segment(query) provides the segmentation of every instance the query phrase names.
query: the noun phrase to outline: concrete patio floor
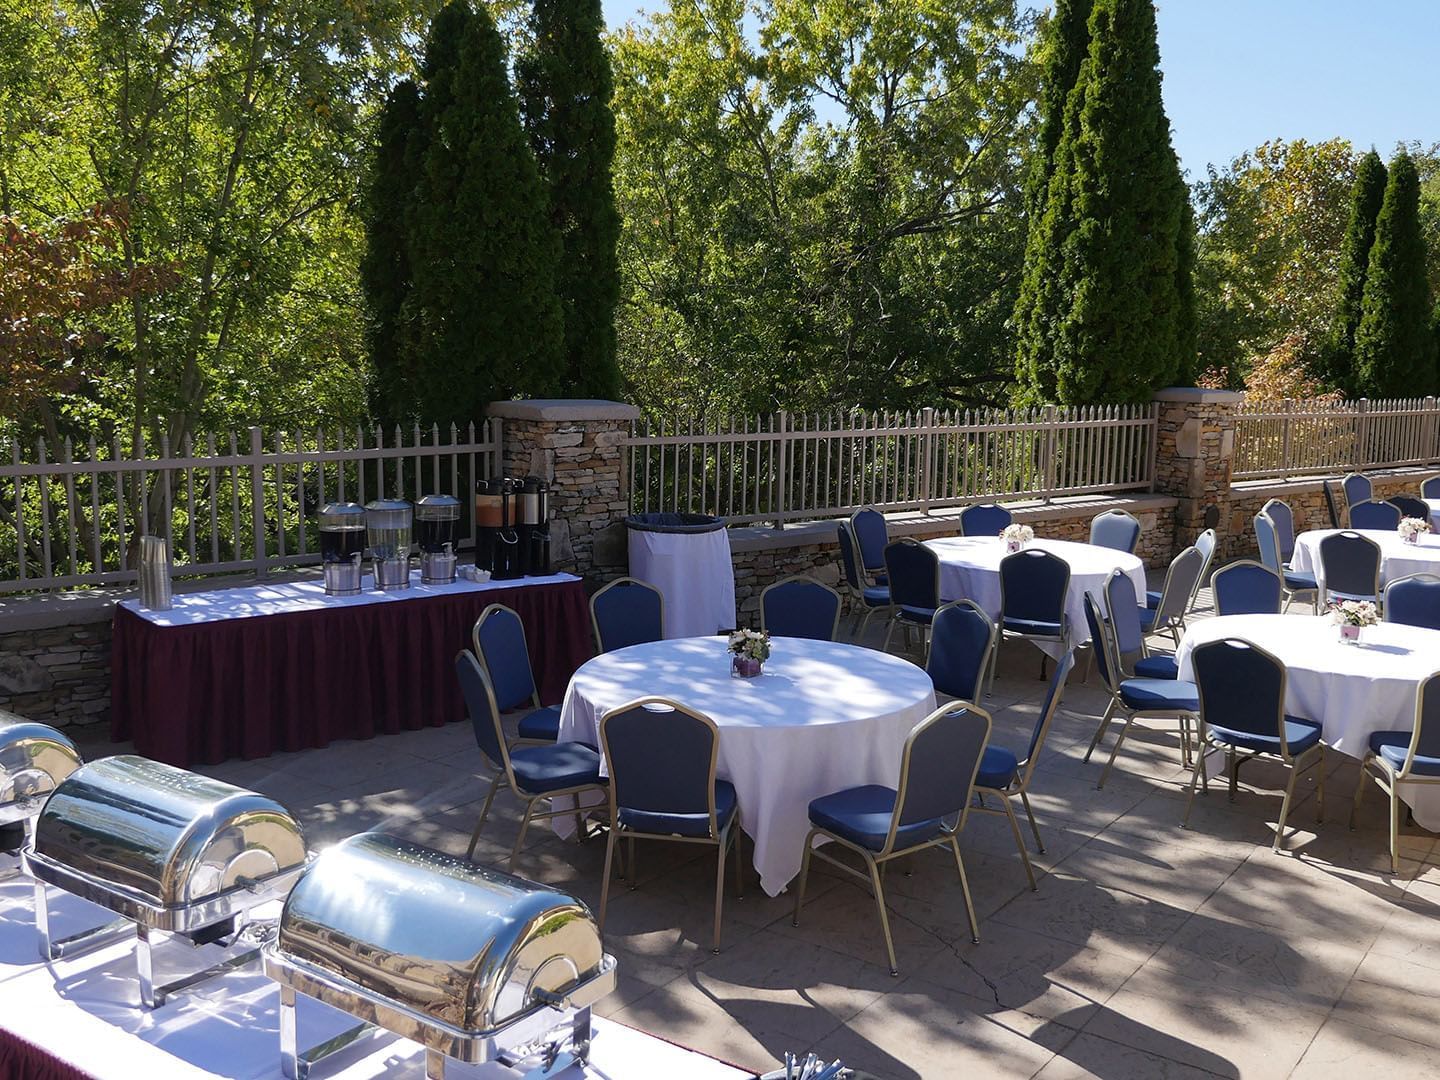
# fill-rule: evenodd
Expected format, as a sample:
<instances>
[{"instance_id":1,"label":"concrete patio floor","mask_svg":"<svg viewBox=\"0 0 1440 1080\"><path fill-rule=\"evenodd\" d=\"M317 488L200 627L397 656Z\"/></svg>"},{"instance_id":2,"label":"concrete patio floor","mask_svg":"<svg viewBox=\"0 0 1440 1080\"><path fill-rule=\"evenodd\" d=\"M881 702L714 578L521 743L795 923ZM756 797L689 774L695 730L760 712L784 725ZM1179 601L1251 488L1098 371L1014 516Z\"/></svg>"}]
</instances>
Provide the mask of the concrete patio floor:
<instances>
[{"instance_id":1,"label":"concrete patio floor","mask_svg":"<svg viewBox=\"0 0 1440 1080\"><path fill-rule=\"evenodd\" d=\"M1176 736L1159 728L1133 731L1103 792L1095 789L1104 757L1081 761L1106 698L1081 658L1034 778L1031 798L1048 851L1034 858L1039 891L1030 892L1006 821L972 814L961 841L980 923L981 945L971 944L952 858L936 849L892 868L886 883L901 975L890 976L873 901L867 892L816 864L799 928L791 926L792 899L764 897L748 864L743 901L727 886L722 953L709 952L714 860L677 843L641 846L638 889L613 886L606 938L620 962L620 988L598 1007L604 1015L754 1070L774 1068L786 1050L814 1050L878 1077L1103 1077L1324 1077L1384 1070L1388 1077L1440 1075L1440 856L1435 835L1407 825L1399 874L1389 872L1383 795L1372 785L1353 833L1344 824L1358 769L1354 759L1328 754L1324 824L1315 825L1316 777L1303 779L1284 855L1269 849L1285 777L1278 763L1249 765L1233 805L1221 784L1197 799L1190 830L1179 829L1185 794ZM381 828L451 852L464 853L485 789L468 723L205 769L279 799L300 816L315 848L364 829ZM542 826L532 829L516 869L598 905L604 844L563 842ZM1021 642L1004 646L992 709L997 743L1023 747L1043 694L1036 650ZM477 858L503 867L520 818L515 800L501 795L486 827Z\"/></svg>"}]
</instances>

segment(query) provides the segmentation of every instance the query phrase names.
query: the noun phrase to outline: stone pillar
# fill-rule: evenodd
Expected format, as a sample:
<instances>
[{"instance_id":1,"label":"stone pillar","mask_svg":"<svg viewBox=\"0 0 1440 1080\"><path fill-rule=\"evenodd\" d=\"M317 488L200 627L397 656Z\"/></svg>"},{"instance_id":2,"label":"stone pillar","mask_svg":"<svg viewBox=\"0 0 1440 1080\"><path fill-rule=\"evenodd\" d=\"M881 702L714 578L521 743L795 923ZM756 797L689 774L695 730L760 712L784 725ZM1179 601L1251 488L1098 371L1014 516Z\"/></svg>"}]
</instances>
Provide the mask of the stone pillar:
<instances>
[{"instance_id":1,"label":"stone pillar","mask_svg":"<svg viewBox=\"0 0 1440 1080\"><path fill-rule=\"evenodd\" d=\"M622 442L639 411L634 405L600 400L534 399L491 403L488 415L500 419L503 465L508 476L538 475L549 481L553 568L602 579L622 576L628 564L627 543L623 521L630 508Z\"/></svg>"},{"instance_id":2,"label":"stone pillar","mask_svg":"<svg viewBox=\"0 0 1440 1080\"><path fill-rule=\"evenodd\" d=\"M1243 393L1183 387L1161 389L1153 396L1159 407L1154 476L1155 491L1179 499L1175 514L1175 542L1177 549L1192 544L1202 530L1216 528L1219 553L1226 553L1234 542L1228 538L1245 533L1230 520L1230 496L1236 408L1243 399Z\"/></svg>"}]
</instances>

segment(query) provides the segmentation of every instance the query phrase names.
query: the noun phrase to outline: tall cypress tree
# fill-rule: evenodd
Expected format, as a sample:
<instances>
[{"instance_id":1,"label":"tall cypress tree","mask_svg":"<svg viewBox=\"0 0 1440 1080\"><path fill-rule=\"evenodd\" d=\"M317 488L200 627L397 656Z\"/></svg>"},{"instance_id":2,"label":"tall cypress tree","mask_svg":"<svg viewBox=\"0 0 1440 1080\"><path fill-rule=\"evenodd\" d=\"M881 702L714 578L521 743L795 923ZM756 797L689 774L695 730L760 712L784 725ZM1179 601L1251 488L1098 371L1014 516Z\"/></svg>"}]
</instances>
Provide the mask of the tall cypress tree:
<instances>
[{"instance_id":1,"label":"tall cypress tree","mask_svg":"<svg viewBox=\"0 0 1440 1080\"><path fill-rule=\"evenodd\" d=\"M1023 334L1017 367L1022 399L1071 403L1144 401L1155 390L1193 368L1194 304L1190 275L1193 253L1187 191L1170 140L1169 124L1163 106L1154 8L1150 0L1095 0L1089 24L1089 49L1069 96L1039 237L1025 272L1035 283L1038 298Z\"/></svg>"},{"instance_id":2,"label":"tall cypress tree","mask_svg":"<svg viewBox=\"0 0 1440 1080\"><path fill-rule=\"evenodd\" d=\"M613 77L609 56L602 40L604 25L601 0L535 0L531 21L532 45L517 67L517 78L527 125L542 177L548 185L550 221L561 239L563 253L555 283L563 311L566 392L582 396L613 397L620 393L621 379L617 361L615 314L621 293L617 246L621 224L611 177L616 144L615 120L611 108Z\"/></svg>"},{"instance_id":3,"label":"tall cypress tree","mask_svg":"<svg viewBox=\"0 0 1440 1080\"><path fill-rule=\"evenodd\" d=\"M1436 346L1430 324L1431 306L1425 263L1425 248L1419 214L1419 179L1413 160L1403 150L1392 160L1370 252L1354 346L1355 362L1360 391L1368 396L1386 398L1418 396L1433 393L1436 387Z\"/></svg>"},{"instance_id":4,"label":"tall cypress tree","mask_svg":"<svg viewBox=\"0 0 1440 1080\"><path fill-rule=\"evenodd\" d=\"M1356 330L1360 321L1363 296L1371 249L1374 243L1376 223L1385 194L1387 171L1378 154L1372 149L1359 162L1352 191L1349 217L1340 252L1336 309L1329 336L1320 359L1320 369L1317 373L1325 384L1352 396L1357 390L1354 350Z\"/></svg>"}]
</instances>

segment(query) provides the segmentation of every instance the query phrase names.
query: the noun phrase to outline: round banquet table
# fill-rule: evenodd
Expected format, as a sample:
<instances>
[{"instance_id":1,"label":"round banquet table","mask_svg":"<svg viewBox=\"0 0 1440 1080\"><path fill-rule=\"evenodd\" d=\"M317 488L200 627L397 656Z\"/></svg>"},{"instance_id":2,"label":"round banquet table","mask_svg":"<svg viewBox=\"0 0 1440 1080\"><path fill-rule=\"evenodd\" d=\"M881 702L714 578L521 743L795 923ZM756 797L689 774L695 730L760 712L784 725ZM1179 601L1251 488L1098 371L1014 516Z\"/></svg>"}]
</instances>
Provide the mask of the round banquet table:
<instances>
[{"instance_id":1,"label":"round banquet table","mask_svg":"<svg viewBox=\"0 0 1440 1080\"><path fill-rule=\"evenodd\" d=\"M1072 648L1088 642L1090 637L1083 606L1085 592L1094 592L1104 610L1106 581L1116 569L1123 571L1134 585L1138 602L1143 603L1147 588L1144 564L1139 558L1129 553L1085 543L1038 538L1026 546L1045 550L1064 559L1072 570L1066 604ZM941 600L945 602L962 599L971 599L997 622L1001 613L1000 562L1008 555L1005 542L998 537L953 537L927 541L926 545L939 555ZM1049 654L1058 657L1063 650L1058 644L1036 642Z\"/></svg>"},{"instance_id":2,"label":"round banquet table","mask_svg":"<svg viewBox=\"0 0 1440 1080\"><path fill-rule=\"evenodd\" d=\"M598 726L604 712L643 696L666 696L710 717L720 729L717 776L732 782L737 792L741 825L754 843L754 864L765 892L777 896L800 870L810 800L841 789L864 784L896 785L906 736L937 705L933 685L926 671L901 658L849 644L790 638L772 638L772 653L761 676L751 679L733 678L724 637L698 637L641 644L597 656L581 666L572 678L563 703L559 737L599 745ZM573 820L564 816L554 819L556 832L573 832Z\"/></svg>"},{"instance_id":3,"label":"round banquet table","mask_svg":"<svg viewBox=\"0 0 1440 1080\"><path fill-rule=\"evenodd\" d=\"M1423 499L1429 510L1429 517L1432 529L1440 530L1440 499Z\"/></svg>"},{"instance_id":4,"label":"round banquet table","mask_svg":"<svg viewBox=\"0 0 1440 1080\"><path fill-rule=\"evenodd\" d=\"M1440 537L1434 534L1422 535L1417 544L1407 544L1394 530L1346 530L1355 531L1379 545L1381 554L1381 587L1391 581L1414 574L1425 573L1440 575ZM1291 565L1292 570L1314 573L1323 593L1325 581L1319 557L1319 545L1324 538L1341 530L1308 530L1298 535Z\"/></svg>"},{"instance_id":5,"label":"round banquet table","mask_svg":"<svg viewBox=\"0 0 1440 1080\"><path fill-rule=\"evenodd\" d=\"M1192 651L1201 643L1232 637L1246 640L1274 654L1287 667L1286 712L1321 723L1326 745L1358 760L1365 755L1371 733L1383 730L1413 730L1418 684L1440 667L1440 631L1389 623L1363 628L1360 645L1341 642L1338 628L1326 615L1224 615L1189 624L1177 654L1180 680L1193 680ZM1401 797L1411 806L1416 821L1431 830L1440 829L1440 786L1401 784Z\"/></svg>"}]
</instances>

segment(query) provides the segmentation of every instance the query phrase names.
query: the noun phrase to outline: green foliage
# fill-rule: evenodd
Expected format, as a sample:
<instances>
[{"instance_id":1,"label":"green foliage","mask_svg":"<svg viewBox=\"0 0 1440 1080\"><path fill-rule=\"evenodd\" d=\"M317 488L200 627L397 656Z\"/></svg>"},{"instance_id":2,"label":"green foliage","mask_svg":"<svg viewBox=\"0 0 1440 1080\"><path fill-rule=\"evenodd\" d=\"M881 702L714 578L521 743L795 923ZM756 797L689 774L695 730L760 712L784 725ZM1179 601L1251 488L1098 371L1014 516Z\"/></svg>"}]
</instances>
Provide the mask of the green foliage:
<instances>
[{"instance_id":1,"label":"green foliage","mask_svg":"<svg viewBox=\"0 0 1440 1080\"><path fill-rule=\"evenodd\" d=\"M517 65L516 77L526 122L541 174L548 186L550 221L561 237L562 255L556 274L556 286L564 316L565 392L577 396L607 398L619 395L622 383L617 363L615 318L621 290L617 250L620 222L611 175L617 139L612 110L613 78L609 56L602 39L604 25L600 0L535 0L528 49Z\"/></svg>"},{"instance_id":2,"label":"green foliage","mask_svg":"<svg viewBox=\"0 0 1440 1080\"><path fill-rule=\"evenodd\" d=\"M1354 347L1358 390L1369 397L1410 397L1433 393L1436 388L1436 343L1430 326L1431 300L1426 274L1425 248L1419 213L1419 176L1411 156L1403 150L1392 160L1370 253Z\"/></svg>"},{"instance_id":3,"label":"green foliage","mask_svg":"<svg viewBox=\"0 0 1440 1080\"><path fill-rule=\"evenodd\" d=\"M1378 154L1373 149L1362 157L1356 169L1348 222L1340 250L1336 301L1330 336L1320 362L1318 373L1327 385L1348 395L1355 392L1357 382L1354 357L1355 333L1360 321L1366 274L1375 237L1376 222L1381 209L1388 173Z\"/></svg>"},{"instance_id":4,"label":"green foliage","mask_svg":"<svg viewBox=\"0 0 1440 1080\"><path fill-rule=\"evenodd\" d=\"M1095 0L1089 23L1089 52L1069 93L1044 214L1029 227L1040 232L1027 246L1025 291L1034 297L1021 327L1017 371L1022 401L1072 403L1143 401L1157 388L1187 374L1193 366L1194 308L1190 280L1187 195L1169 139L1169 125L1163 109L1154 8L1149 0Z\"/></svg>"}]
</instances>

